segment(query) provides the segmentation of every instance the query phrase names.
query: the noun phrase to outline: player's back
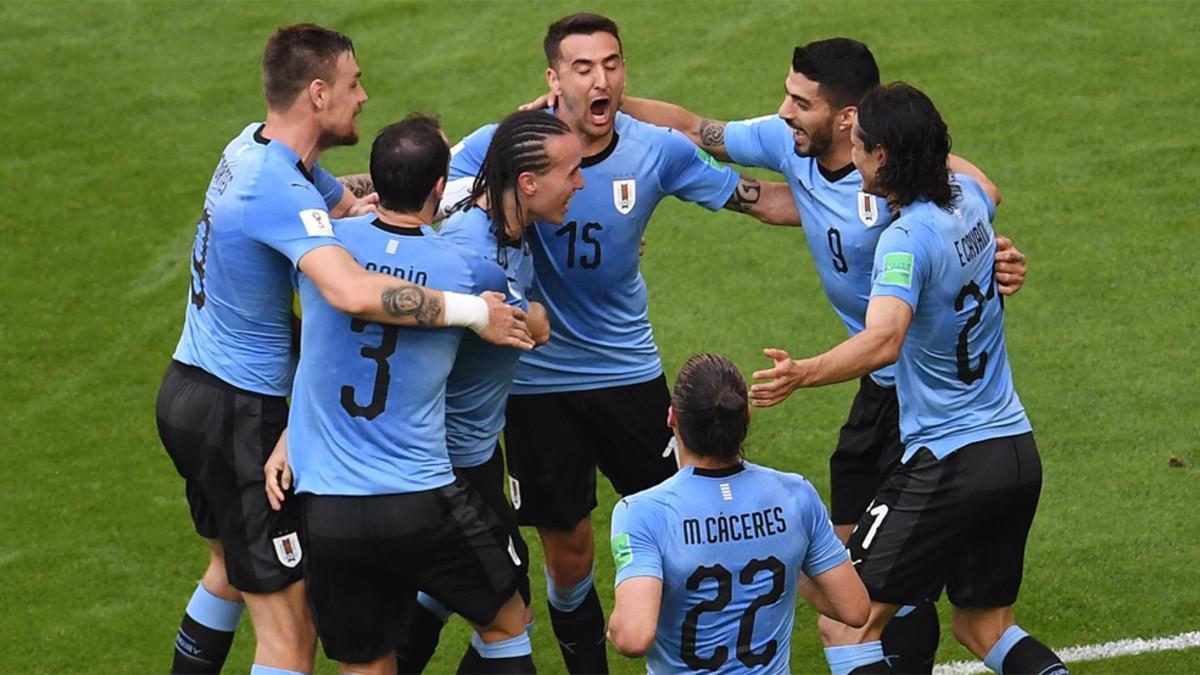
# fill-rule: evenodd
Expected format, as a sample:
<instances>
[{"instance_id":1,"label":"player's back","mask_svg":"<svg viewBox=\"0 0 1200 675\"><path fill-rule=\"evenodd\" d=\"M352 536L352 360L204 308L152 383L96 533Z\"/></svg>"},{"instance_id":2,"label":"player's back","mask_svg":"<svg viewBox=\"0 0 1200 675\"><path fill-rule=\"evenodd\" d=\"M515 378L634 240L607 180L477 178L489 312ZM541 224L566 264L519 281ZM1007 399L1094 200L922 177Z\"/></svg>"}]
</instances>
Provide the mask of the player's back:
<instances>
[{"instance_id":1,"label":"player's back","mask_svg":"<svg viewBox=\"0 0 1200 675\"><path fill-rule=\"evenodd\" d=\"M303 313L301 353L289 422L289 455L295 474L297 491L326 495L369 495L408 493L440 487L454 481L445 441L445 386L462 334L460 329L403 328L364 321L335 310L310 279L301 273L298 283ZM339 240L365 269L443 290L474 294L486 290L500 290L504 285L498 268L493 273L475 258L425 225L419 229L390 227L370 215L337 222Z\"/></svg>"},{"instance_id":2,"label":"player's back","mask_svg":"<svg viewBox=\"0 0 1200 675\"><path fill-rule=\"evenodd\" d=\"M615 509L613 524L617 582L636 576L659 576L663 582L663 596L655 642L648 657L648 671L657 673L708 670L723 673L787 673L799 573L817 575L846 560L846 552L834 535L817 493L803 477L745 463L716 471L687 467L660 485L627 498Z\"/></svg>"},{"instance_id":3,"label":"player's back","mask_svg":"<svg viewBox=\"0 0 1200 675\"><path fill-rule=\"evenodd\" d=\"M208 187L191 257L191 283L184 328L174 359L203 369L236 387L268 395L287 396L296 362L292 347L292 263L287 254L267 244L278 225L270 218L277 201L282 212L294 219L299 215L310 237L332 236L325 208L341 196L341 186L316 164L311 174L290 161L294 153L280 143L273 144L261 135L262 123L250 124L226 146Z\"/></svg>"},{"instance_id":4,"label":"player's back","mask_svg":"<svg viewBox=\"0 0 1200 675\"><path fill-rule=\"evenodd\" d=\"M923 446L941 457L971 442L1024 433L1032 429L1014 387L1006 350L1003 302L994 277L995 237L991 222L995 207L976 181L960 174L954 178L962 193L948 211L925 201L908 206L882 238L876 263L876 290L896 287L888 282L905 281L920 289L912 320L897 366L902 438L906 448L905 460Z\"/></svg>"},{"instance_id":5,"label":"player's back","mask_svg":"<svg viewBox=\"0 0 1200 675\"><path fill-rule=\"evenodd\" d=\"M487 461L494 451L504 424L505 405L521 351L488 343L473 333L464 333L453 368L448 378L446 394L446 440L451 460L455 467L473 467ZM524 241L512 246L499 243L491 220L483 209L473 206L452 212L442 223L440 235L504 270L507 283L506 302L524 310L528 309L527 295L532 281L532 263Z\"/></svg>"},{"instance_id":6,"label":"player's back","mask_svg":"<svg viewBox=\"0 0 1200 675\"><path fill-rule=\"evenodd\" d=\"M646 285L639 269L639 246L649 220L659 202L668 195L699 203L714 211L725 203L737 182L737 174L708 157L681 134L618 113L612 143L600 153L582 159L583 188L575 193L563 224L536 223L526 234L534 258L534 295L545 304L555 338L540 348L522 355L513 392L527 394L621 386L649 381L663 372L649 319ZM483 127L456 146L451 165L451 179L464 177L477 171L495 128Z\"/></svg>"}]
</instances>

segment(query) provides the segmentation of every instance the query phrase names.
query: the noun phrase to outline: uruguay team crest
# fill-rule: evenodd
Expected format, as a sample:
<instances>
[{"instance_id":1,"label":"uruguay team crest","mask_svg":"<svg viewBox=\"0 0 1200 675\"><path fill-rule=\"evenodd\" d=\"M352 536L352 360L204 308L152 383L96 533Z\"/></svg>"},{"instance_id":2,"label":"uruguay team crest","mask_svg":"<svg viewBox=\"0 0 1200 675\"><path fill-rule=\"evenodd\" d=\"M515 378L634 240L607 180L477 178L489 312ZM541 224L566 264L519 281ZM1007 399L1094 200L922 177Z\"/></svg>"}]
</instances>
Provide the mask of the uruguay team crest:
<instances>
[{"instance_id":1,"label":"uruguay team crest","mask_svg":"<svg viewBox=\"0 0 1200 675\"><path fill-rule=\"evenodd\" d=\"M293 532L285 535L273 538L273 542L276 554L280 563L289 568L294 568L299 564L302 558L302 552L297 533Z\"/></svg>"},{"instance_id":2,"label":"uruguay team crest","mask_svg":"<svg viewBox=\"0 0 1200 675\"><path fill-rule=\"evenodd\" d=\"M879 212L875 196L859 190L857 199L859 219L865 226L869 228L875 225L879 219Z\"/></svg>"},{"instance_id":3,"label":"uruguay team crest","mask_svg":"<svg viewBox=\"0 0 1200 675\"><path fill-rule=\"evenodd\" d=\"M628 179L614 180L612 184L613 188L613 196L614 206L620 214L625 215L629 213L634 207L636 203L636 182L634 178Z\"/></svg>"}]
</instances>

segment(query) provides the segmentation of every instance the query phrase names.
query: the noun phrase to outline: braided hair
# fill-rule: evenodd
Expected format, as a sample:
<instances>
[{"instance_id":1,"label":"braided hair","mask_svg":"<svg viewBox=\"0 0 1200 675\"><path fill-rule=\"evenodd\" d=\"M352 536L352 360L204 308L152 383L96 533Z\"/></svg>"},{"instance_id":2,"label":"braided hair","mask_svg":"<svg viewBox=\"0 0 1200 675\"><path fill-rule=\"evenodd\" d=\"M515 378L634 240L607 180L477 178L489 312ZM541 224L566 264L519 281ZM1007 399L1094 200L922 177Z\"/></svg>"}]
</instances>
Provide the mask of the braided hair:
<instances>
[{"instance_id":1,"label":"braided hair","mask_svg":"<svg viewBox=\"0 0 1200 675\"><path fill-rule=\"evenodd\" d=\"M522 206L516 184L519 176L525 172L541 173L550 166L551 161L546 149L547 141L552 137L570 134L570 129L564 122L543 111L522 111L511 114L500 123L494 133L485 158L475 179L469 199L473 203L486 196L488 213L496 235L501 244L515 244L507 233L507 223L504 208L504 193L513 190L517 218L522 221Z\"/></svg>"}]
</instances>

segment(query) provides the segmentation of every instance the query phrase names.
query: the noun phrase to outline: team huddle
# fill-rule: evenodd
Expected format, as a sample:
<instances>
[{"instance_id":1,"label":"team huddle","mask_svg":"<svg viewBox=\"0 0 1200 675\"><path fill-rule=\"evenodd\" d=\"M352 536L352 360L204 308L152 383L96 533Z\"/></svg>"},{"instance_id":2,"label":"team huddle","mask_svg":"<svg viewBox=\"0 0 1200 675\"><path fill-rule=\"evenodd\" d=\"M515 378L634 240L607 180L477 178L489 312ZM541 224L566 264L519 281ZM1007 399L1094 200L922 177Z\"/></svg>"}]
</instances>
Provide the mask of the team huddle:
<instances>
[{"instance_id":1,"label":"team huddle","mask_svg":"<svg viewBox=\"0 0 1200 675\"><path fill-rule=\"evenodd\" d=\"M618 26L603 15L573 14L552 24L544 38L548 95L451 146L435 118L414 114L379 131L371 145L369 173L336 179L317 162L323 151L359 141L356 119L367 97L349 37L309 23L280 28L268 41L262 62L267 114L227 144L209 185L191 256L191 284L183 332L157 397L159 435L184 482L195 529L209 543L210 562L186 609L175 643L173 673L219 673L245 607L255 628L254 674L312 672L316 643L348 673L423 672L452 613L475 628L457 669L463 673L533 673L531 559L519 526L534 527L541 542L549 616L567 673L608 673L606 648L646 660L648 672L788 672L797 594L820 612L819 629L831 673L931 672L939 637L935 602L944 588L953 607L954 636L996 673L1067 673L1060 658L1017 625L1012 612L1042 481L1037 448L1006 359L1003 299L1024 284L1025 257L992 229L1000 191L977 166L950 153L950 133L929 97L903 82L881 85L875 58L862 42L836 37L795 48L778 114L727 123L704 118L677 105L625 95L625 64ZM639 270L643 235L657 205L667 196L802 230L826 295L850 338L807 360L770 347L751 387L727 358L708 352L688 359L669 388L649 319L646 284ZM741 453L753 408L778 405L797 389L853 380L861 383L830 463L830 508L803 477L746 461ZM593 581L597 468L620 495L607 537L616 570L614 602L607 622ZM780 182L741 177L729 164L773 170Z\"/></svg>"}]
</instances>

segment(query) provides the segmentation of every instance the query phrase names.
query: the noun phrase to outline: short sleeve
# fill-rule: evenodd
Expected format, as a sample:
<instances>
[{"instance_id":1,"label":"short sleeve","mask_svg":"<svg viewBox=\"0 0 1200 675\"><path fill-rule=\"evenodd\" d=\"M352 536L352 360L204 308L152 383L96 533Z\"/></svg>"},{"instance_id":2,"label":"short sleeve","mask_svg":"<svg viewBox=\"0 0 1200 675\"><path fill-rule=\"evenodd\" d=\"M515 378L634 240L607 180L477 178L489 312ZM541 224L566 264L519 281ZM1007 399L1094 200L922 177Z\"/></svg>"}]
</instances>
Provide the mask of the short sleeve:
<instances>
[{"instance_id":1,"label":"short sleeve","mask_svg":"<svg viewBox=\"0 0 1200 675\"><path fill-rule=\"evenodd\" d=\"M324 199L327 208L332 209L339 203L343 197L345 189L344 185L335 177L318 164L314 164L312 173L314 178L314 183Z\"/></svg>"},{"instance_id":2,"label":"short sleeve","mask_svg":"<svg viewBox=\"0 0 1200 675\"><path fill-rule=\"evenodd\" d=\"M979 182L969 175L960 173L956 173L954 176L955 183L959 185L963 193L964 199L971 199L980 201L984 206L989 221L994 220L996 211L996 207L991 198Z\"/></svg>"},{"instance_id":3,"label":"short sleeve","mask_svg":"<svg viewBox=\"0 0 1200 675\"><path fill-rule=\"evenodd\" d=\"M492 138L498 125L494 124L489 124L473 132L451 148L451 157L448 181L453 182L463 178L476 176L483 164Z\"/></svg>"},{"instance_id":4,"label":"short sleeve","mask_svg":"<svg viewBox=\"0 0 1200 675\"><path fill-rule=\"evenodd\" d=\"M905 301L916 312L923 280L927 275L929 262L923 255L924 249L917 236L920 231L902 218L889 226L880 237L875 252L871 296L891 296Z\"/></svg>"},{"instance_id":5,"label":"short sleeve","mask_svg":"<svg viewBox=\"0 0 1200 675\"><path fill-rule=\"evenodd\" d=\"M488 291L493 291L508 294L508 282L506 274L499 265L473 252L464 250L463 254L469 265L475 282L473 290L474 294L478 294Z\"/></svg>"},{"instance_id":6,"label":"short sleeve","mask_svg":"<svg viewBox=\"0 0 1200 675\"><path fill-rule=\"evenodd\" d=\"M342 245L335 236L331 218L320 198L313 192L311 186L287 185L282 191L267 195L256 195L247 200L243 207L242 226L246 236L282 253L297 267L301 258L313 249L327 245Z\"/></svg>"},{"instance_id":7,"label":"short sleeve","mask_svg":"<svg viewBox=\"0 0 1200 675\"><path fill-rule=\"evenodd\" d=\"M683 135L673 130L666 130L662 136L664 156L659 168L659 182L664 192L683 200L697 203L713 211L720 209L727 203L737 184L739 177L734 170L717 162L712 156L698 147Z\"/></svg>"},{"instance_id":8,"label":"short sleeve","mask_svg":"<svg viewBox=\"0 0 1200 675\"><path fill-rule=\"evenodd\" d=\"M803 486L799 492L805 521L804 524L809 544L801 567L806 576L814 577L835 567L849 558L845 545L837 538L826 509L818 494L811 484L804 480Z\"/></svg>"},{"instance_id":9,"label":"short sleeve","mask_svg":"<svg viewBox=\"0 0 1200 675\"><path fill-rule=\"evenodd\" d=\"M784 120L774 115L726 123L724 141L726 151L732 161L740 165L767 169L783 173L790 154L793 150L794 144L791 131Z\"/></svg>"},{"instance_id":10,"label":"short sleeve","mask_svg":"<svg viewBox=\"0 0 1200 675\"><path fill-rule=\"evenodd\" d=\"M615 571L615 586L630 578L645 577L663 578L663 568L661 551L655 539L654 516L652 505L629 497L620 500L614 508L611 524L611 547Z\"/></svg>"}]
</instances>

